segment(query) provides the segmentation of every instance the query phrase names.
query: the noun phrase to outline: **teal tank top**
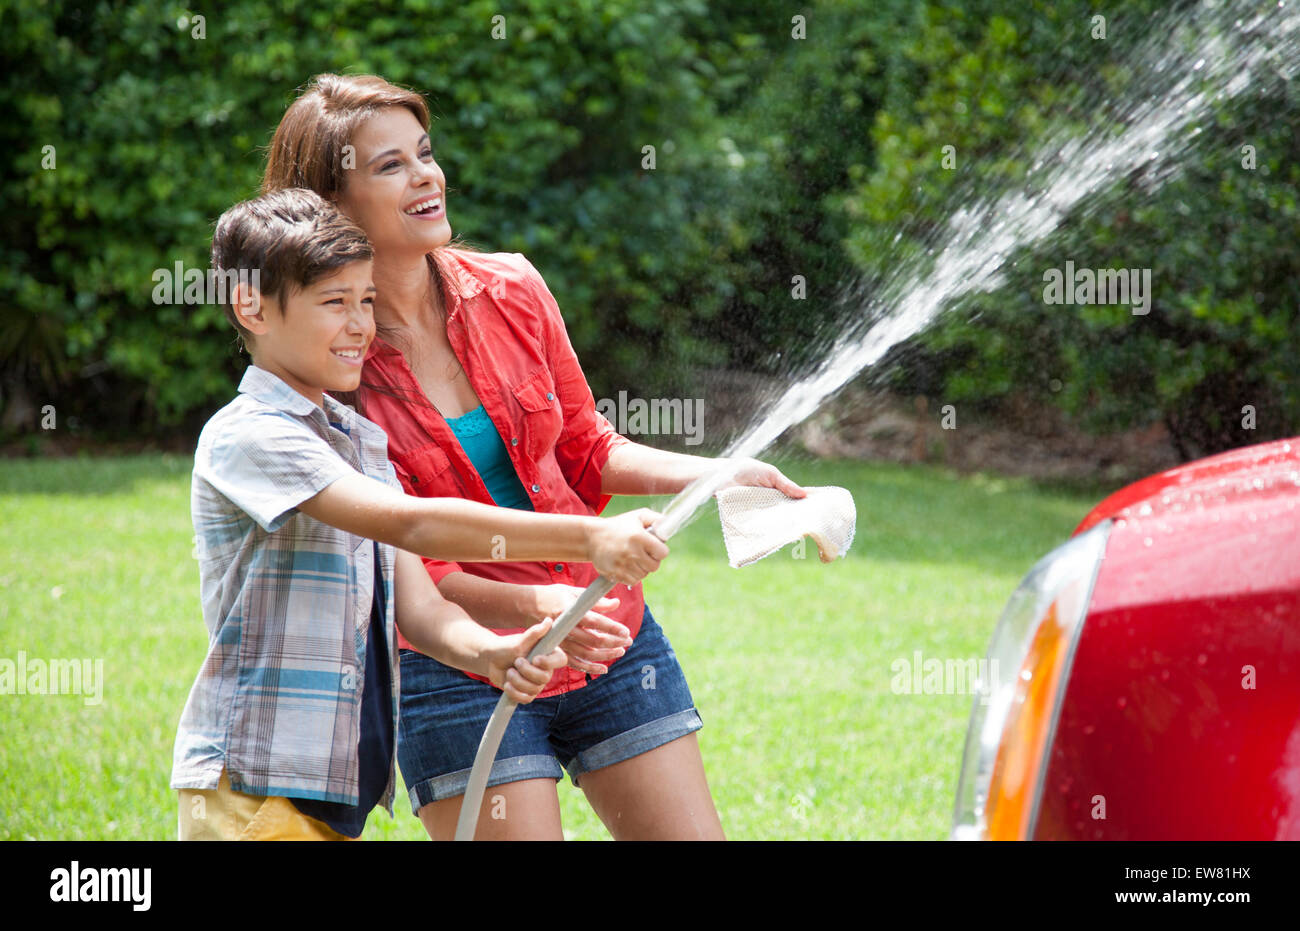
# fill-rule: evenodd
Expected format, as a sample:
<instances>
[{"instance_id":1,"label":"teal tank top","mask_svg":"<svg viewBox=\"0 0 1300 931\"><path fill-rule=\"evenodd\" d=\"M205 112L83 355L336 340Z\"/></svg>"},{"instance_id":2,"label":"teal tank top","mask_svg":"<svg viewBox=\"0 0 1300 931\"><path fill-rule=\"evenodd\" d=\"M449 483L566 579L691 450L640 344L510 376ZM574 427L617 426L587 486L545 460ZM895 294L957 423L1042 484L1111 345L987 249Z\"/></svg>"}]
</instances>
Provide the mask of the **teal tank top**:
<instances>
[{"instance_id":1,"label":"teal tank top","mask_svg":"<svg viewBox=\"0 0 1300 931\"><path fill-rule=\"evenodd\" d=\"M499 433L482 405L459 417L446 420L487 489L494 502L499 506L528 510L534 509L513 466Z\"/></svg>"}]
</instances>

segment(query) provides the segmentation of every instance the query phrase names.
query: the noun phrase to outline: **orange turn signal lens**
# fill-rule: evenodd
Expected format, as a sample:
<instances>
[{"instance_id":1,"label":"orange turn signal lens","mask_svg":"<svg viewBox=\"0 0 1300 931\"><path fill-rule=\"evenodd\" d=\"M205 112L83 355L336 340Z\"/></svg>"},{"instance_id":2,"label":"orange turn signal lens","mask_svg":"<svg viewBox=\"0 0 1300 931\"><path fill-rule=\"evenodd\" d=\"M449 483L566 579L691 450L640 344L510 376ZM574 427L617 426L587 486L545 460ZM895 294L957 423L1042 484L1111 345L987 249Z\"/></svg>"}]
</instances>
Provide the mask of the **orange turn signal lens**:
<instances>
[{"instance_id":1,"label":"orange turn signal lens","mask_svg":"<svg viewBox=\"0 0 1300 931\"><path fill-rule=\"evenodd\" d=\"M999 744L990 783L987 806L988 840L1027 840L1036 798L1046 762L1046 746L1054 721L1056 704L1070 649L1070 638L1060 622L1054 600L1038 627L1018 676L1011 710Z\"/></svg>"}]
</instances>

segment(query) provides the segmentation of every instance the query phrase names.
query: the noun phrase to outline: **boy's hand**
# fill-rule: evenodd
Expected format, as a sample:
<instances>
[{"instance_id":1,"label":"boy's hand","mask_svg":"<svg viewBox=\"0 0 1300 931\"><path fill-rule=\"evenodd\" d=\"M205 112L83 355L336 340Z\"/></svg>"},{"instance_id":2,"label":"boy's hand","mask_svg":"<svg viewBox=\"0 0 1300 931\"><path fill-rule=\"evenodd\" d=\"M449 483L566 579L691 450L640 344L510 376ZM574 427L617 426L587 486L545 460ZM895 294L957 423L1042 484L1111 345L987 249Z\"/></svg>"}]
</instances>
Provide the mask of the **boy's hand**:
<instances>
[{"instance_id":1,"label":"boy's hand","mask_svg":"<svg viewBox=\"0 0 1300 931\"><path fill-rule=\"evenodd\" d=\"M552 627L552 620L548 618L519 634L494 637L497 642L485 652L491 683L519 704L527 704L537 697L550 679L554 670L564 667L568 660L563 650L557 647L550 653L529 662L526 655Z\"/></svg>"},{"instance_id":2,"label":"boy's hand","mask_svg":"<svg viewBox=\"0 0 1300 931\"><path fill-rule=\"evenodd\" d=\"M568 657L569 668L592 675L602 675L608 672L608 664L621 657L632 644L632 639L626 626L602 613L612 611L619 606L619 599L612 597L605 597L598 601L560 645ZM582 588L561 584L535 586L536 597L535 616L540 617L559 617L581 594Z\"/></svg>"},{"instance_id":3,"label":"boy's hand","mask_svg":"<svg viewBox=\"0 0 1300 931\"><path fill-rule=\"evenodd\" d=\"M596 519L588 536L589 559L600 574L618 584L635 585L651 572L657 569L661 561L669 552L667 545L648 530L660 516L657 512L643 508L617 517Z\"/></svg>"}]
</instances>

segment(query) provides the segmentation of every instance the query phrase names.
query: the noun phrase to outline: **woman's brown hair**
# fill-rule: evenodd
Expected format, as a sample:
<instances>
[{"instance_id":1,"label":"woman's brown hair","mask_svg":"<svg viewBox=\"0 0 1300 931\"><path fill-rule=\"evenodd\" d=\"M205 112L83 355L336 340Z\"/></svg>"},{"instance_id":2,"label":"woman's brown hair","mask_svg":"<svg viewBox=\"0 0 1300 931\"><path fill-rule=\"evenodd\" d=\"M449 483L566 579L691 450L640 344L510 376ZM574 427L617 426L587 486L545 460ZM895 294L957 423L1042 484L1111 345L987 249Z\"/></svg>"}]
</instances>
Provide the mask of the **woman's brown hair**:
<instances>
[{"instance_id":1,"label":"woman's brown hair","mask_svg":"<svg viewBox=\"0 0 1300 931\"><path fill-rule=\"evenodd\" d=\"M293 187L308 188L331 200L343 189L346 152L357 127L384 108L401 107L410 111L423 128L429 128L429 111L423 97L412 90L401 88L373 75L346 76L327 73L318 75L309 82L281 119L271 142L262 184L262 193Z\"/></svg>"}]
</instances>

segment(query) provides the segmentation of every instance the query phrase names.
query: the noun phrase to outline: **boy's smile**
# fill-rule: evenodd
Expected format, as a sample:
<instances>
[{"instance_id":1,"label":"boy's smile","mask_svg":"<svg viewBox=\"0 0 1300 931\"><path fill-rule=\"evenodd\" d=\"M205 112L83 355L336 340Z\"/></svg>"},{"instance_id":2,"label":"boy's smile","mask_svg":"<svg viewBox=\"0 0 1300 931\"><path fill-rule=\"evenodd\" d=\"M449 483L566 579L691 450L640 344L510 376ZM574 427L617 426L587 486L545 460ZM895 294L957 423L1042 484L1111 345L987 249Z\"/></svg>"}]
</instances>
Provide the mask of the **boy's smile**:
<instances>
[{"instance_id":1,"label":"boy's smile","mask_svg":"<svg viewBox=\"0 0 1300 931\"><path fill-rule=\"evenodd\" d=\"M336 272L290 294L282 309L271 295L260 295L260 300L237 308L241 319L255 337L252 348L253 364L274 374L318 406L322 404L324 391L355 391L359 386L365 355L376 332L373 315L374 291L371 260L348 263Z\"/></svg>"}]
</instances>

